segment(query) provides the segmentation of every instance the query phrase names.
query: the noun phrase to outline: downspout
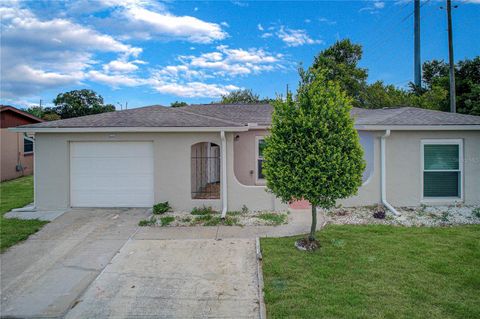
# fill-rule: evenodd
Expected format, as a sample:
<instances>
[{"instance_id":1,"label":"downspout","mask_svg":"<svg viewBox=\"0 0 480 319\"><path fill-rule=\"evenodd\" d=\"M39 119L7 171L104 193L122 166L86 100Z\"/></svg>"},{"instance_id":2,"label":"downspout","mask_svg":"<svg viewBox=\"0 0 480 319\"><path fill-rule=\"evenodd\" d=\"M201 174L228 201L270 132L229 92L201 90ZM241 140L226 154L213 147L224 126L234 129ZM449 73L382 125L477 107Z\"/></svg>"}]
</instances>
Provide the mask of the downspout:
<instances>
[{"instance_id":1,"label":"downspout","mask_svg":"<svg viewBox=\"0 0 480 319\"><path fill-rule=\"evenodd\" d=\"M388 202L386 198L386 144L385 142L386 138L390 136L390 129L385 130L385 134L381 136L380 140L381 162L381 200L382 204L396 216L400 216L400 213L390 204Z\"/></svg>"},{"instance_id":2,"label":"downspout","mask_svg":"<svg viewBox=\"0 0 480 319\"><path fill-rule=\"evenodd\" d=\"M222 210L221 217L222 219L226 217L228 201L227 198L227 152L226 148L227 146L225 134L225 130L220 132L221 140L221 151L222 165L221 163L222 171L222 178L221 182L222 190Z\"/></svg>"}]
</instances>

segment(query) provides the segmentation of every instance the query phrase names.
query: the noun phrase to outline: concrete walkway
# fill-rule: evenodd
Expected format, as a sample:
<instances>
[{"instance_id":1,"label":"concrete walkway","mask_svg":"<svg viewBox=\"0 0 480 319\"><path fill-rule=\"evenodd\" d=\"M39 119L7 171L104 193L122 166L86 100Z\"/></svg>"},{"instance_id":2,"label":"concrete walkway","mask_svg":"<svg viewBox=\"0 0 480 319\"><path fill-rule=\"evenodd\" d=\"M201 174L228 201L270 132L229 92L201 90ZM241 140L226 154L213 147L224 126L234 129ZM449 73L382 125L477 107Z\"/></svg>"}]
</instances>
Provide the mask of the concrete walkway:
<instances>
[{"instance_id":1,"label":"concrete walkway","mask_svg":"<svg viewBox=\"0 0 480 319\"><path fill-rule=\"evenodd\" d=\"M273 227L137 227L138 221L146 217L146 211L141 209L76 209L68 212L57 218L23 243L13 247L1 255L1 317L100 318L110 317L121 318L143 317L170 318L256 318L260 317L259 277L255 245L255 237L295 235L309 230L310 216L308 212L290 214L288 225ZM323 224L323 219L319 219L319 226Z\"/></svg>"}]
</instances>

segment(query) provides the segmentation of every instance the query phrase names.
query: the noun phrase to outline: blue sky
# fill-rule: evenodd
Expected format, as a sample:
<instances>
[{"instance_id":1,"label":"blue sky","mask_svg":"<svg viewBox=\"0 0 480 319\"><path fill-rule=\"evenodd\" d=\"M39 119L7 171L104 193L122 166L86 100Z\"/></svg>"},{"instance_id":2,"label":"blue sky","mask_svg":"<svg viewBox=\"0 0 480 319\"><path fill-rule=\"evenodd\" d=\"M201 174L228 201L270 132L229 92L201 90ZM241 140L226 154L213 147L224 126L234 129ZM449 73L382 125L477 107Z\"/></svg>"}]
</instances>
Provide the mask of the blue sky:
<instances>
[{"instance_id":1,"label":"blue sky","mask_svg":"<svg viewBox=\"0 0 480 319\"><path fill-rule=\"evenodd\" d=\"M404 88L413 77L413 2L407 0L391 1L276 1L209 1L157 2L137 0L80 0L62 2L58 1L2 2L0 8L2 29L1 84L1 103L23 107L37 103L41 99L47 106L58 93L74 89L89 88L102 95L107 103L115 104L128 102L129 108L155 104L167 105L177 100L193 103L203 103L218 99L220 95L239 88L250 88L263 97L274 97L276 93L283 93L286 87L295 88L298 82L297 67L300 63L306 66L310 65L314 56L337 40L346 38L363 45L364 53L361 65L369 69L369 82L381 80ZM471 58L480 54L480 0L452 1L458 7L453 11L455 60ZM447 59L446 12L440 8L445 1L423 0L421 13L422 59Z\"/></svg>"}]
</instances>

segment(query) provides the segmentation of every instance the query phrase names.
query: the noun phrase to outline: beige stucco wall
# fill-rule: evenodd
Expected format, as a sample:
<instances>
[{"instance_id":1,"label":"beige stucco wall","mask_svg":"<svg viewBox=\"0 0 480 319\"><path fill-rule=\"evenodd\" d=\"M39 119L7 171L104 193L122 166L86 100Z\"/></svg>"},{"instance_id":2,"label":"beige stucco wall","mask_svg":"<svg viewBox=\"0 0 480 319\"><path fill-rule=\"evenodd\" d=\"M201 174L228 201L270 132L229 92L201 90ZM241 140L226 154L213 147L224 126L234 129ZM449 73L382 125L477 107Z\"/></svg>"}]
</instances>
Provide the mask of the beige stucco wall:
<instances>
[{"instance_id":1,"label":"beige stucco wall","mask_svg":"<svg viewBox=\"0 0 480 319\"><path fill-rule=\"evenodd\" d=\"M234 134L234 139L233 143L234 147L234 171L236 177L241 184L248 185L262 185L262 182L256 183L255 176L256 154L256 136L264 136L268 135L268 131L264 130L252 130L245 132L238 132Z\"/></svg>"},{"instance_id":2,"label":"beige stucco wall","mask_svg":"<svg viewBox=\"0 0 480 319\"><path fill-rule=\"evenodd\" d=\"M8 131L7 127L0 129L0 144L1 146L0 151L1 157L0 161L1 163L0 180L3 181L13 179L25 175L29 175L33 173L33 154L24 154L24 144L23 133L19 133ZM17 164L21 164L25 170L22 171L16 171Z\"/></svg>"},{"instance_id":3,"label":"beige stucco wall","mask_svg":"<svg viewBox=\"0 0 480 319\"><path fill-rule=\"evenodd\" d=\"M37 158L36 195L36 204L39 209L58 209L70 207L69 154L69 142L81 141L152 141L154 145L154 164L155 176L154 180L155 196L155 202L169 201L174 209L188 211L196 206L209 205L220 211L221 207L221 199L215 200L191 200L191 145L200 142L212 142L221 146L220 133L119 133L115 134L103 133L77 133L67 134L37 133L35 149ZM233 173L233 133L227 133L226 137L228 141L227 147L228 205L229 210L238 210L244 205L252 209L272 209L281 207L279 202L273 200L273 196L265 192L263 187L248 188L237 182Z\"/></svg>"},{"instance_id":4,"label":"beige stucco wall","mask_svg":"<svg viewBox=\"0 0 480 319\"><path fill-rule=\"evenodd\" d=\"M37 134L35 148L37 158L36 179L36 204L39 209L56 209L69 207L69 141L150 141L154 142L155 202L169 201L175 210L191 210L194 206L210 205L220 211L222 200L191 200L191 146L196 143L209 141L221 145L220 133L118 133L113 135L108 133ZM387 169L387 198L393 206L415 206L420 204L421 196L421 160L420 145L421 139L440 138L464 138L465 165L464 184L465 204L480 204L480 131L444 132L400 132L392 131L391 135L386 141ZM253 150L249 150L246 145L243 149L244 155L236 156L236 152L242 153L242 147L238 148L233 138L239 133L226 133L227 151L228 210L239 210L244 205L253 210L279 210L287 207L267 191L264 186L244 185L234 172L234 161L245 162L245 167L250 170L248 165L255 165L254 152L255 136L258 132L245 135L253 139ZM372 205L380 202L380 146L379 137L383 132L375 133L374 150L374 171L371 177L359 190L356 196L338 202L345 206Z\"/></svg>"},{"instance_id":5,"label":"beige stucco wall","mask_svg":"<svg viewBox=\"0 0 480 319\"><path fill-rule=\"evenodd\" d=\"M390 203L395 206L415 206L420 204L422 194L421 149L421 139L463 139L464 161L464 180L463 184L464 194L464 201L466 205L480 204L480 131L392 131L391 135L386 141L387 171L387 198Z\"/></svg>"}]
</instances>

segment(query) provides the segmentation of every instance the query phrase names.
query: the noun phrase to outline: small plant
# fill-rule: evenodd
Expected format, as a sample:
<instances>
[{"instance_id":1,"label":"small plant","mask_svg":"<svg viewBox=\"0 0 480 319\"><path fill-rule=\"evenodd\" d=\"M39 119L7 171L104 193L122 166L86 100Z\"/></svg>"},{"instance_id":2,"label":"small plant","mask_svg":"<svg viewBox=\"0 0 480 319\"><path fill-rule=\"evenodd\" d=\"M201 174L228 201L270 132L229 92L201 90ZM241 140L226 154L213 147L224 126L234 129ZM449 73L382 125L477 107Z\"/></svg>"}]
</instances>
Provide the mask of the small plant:
<instances>
[{"instance_id":1,"label":"small plant","mask_svg":"<svg viewBox=\"0 0 480 319\"><path fill-rule=\"evenodd\" d=\"M447 212L443 212L441 216L441 221L444 222L448 222L449 220L449 215L448 210Z\"/></svg>"},{"instance_id":2,"label":"small plant","mask_svg":"<svg viewBox=\"0 0 480 319\"><path fill-rule=\"evenodd\" d=\"M249 212L249 211L248 207L244 204L241 209L242 214L248 214Z\"/></svg>"},{"instance_id":3,"label":"small plant","mask_svg":"<svg viewBox=\"0 0 480 319\"><path fill-rule=\"evenodd\" d=\"M200 207L194 207L191 212L192 215L207 215L217 213L212 207L208 206L204 206Z\"/></svg>"},{"instance_id":4,"label":"small plant","mask_svg":"<svg viewBox=\"0 0 480 319\"><path fill-rule=\"evenodd\" d=\"M165 216L160 218L161 226L163 227L167 226L172 223L175 219L175 217L171 216Z\"/></svg>"},{"instance_id":5,"label":"small plant","mask_svg":"<svg viewBox=\"0 0 480 319\"><path fill-rule=\"evenodd\" d=\"M157 221L156 217L152 216L151 217L150 219L140 220L138 224L138 225L142 227L147 226L155 225Z\"/></svg>"},{"instance_id":6,"label":"small plant","mask_svg":"<svg viewBox=\"0 0 480 319\"><path fill-rule=\"evenodd\" d=\"M167 200L166 202L164 202L158 203L153 206L153 214L164 214L164 213L169 211L172 209Z\"/></svg>"},{"instance_id":7,"label":"small plant","mask_svg":"<svg viewBox=\"0 0 480 319\"><path fill-rule=\"evenodd\" d=\"M185 223L189 223L192 219L189 217L184 217L186 218L182 218L181 221Z\"/></svg>"},{"instance_id":8,"label":"small plant","mask_svg":"<svg viewBox=\"0 0 480 319\"><path fill-rule=\"evenodd\" d=\"M243 215L243 212L239 211L228 211L226 214L227 218L229 216L236 216Z\"/></svg>"},{"instance_id":9,"label":"small plant","mask_svg":"<svg viewBox=\"0 0 480 319\"><path fill-rule=\"evenodd\" d=\"M480 207L478 207L472 210L472 215L478 218L480 218Z\"/></svg>"},{"instance_id":10,"label":"small plant","mask_svg":"<svg viewBox=\"0 0 480 319\"><path fill-rule=\"evenodd\" d=\"M377 219L385 219L386 215L384 207L382 205L378 205L376 208L375 212L373 213L373 217Z\"/></svg>"},{"instance_id":11,"label":"small plant","mask_svg":"<svg viewBox=\"0 0 480 319\"><path fill-rule=\"evenodd\" d=\"M214 217L210 214L205 214L207 215L201 215L197 216L194 220L194 223L198 224L199 223L206 222L212 219Z\"/></svg>"},{"instance_id":12,"label":"small plant","mask_svg":"<svg viewBox=\"0 0 480 319\"><path fill-rule=\"evenodd\" d=\"M274 226L280 225L285 223L286 219L287 216L285 214L281 214L265 212L266 213L262 213L256 217L258 218L267 221L269 225L276 225Z\"/></svg>"},{"instance_id":13,"label":"small plant","mask_svg":"<svg viewBox=\"0 0 480 319\"><path fill-rule=\"evenodd\" d=\"M218 216L212 217L211 215L207 215L211 217L208 221L205 221L203 225L206 226L216 226L220 224L221 222L222 221L220 216Z\"/></svg>"},{"instance_id":14,"label":"small plant","mask_svg":"<svg viewBox=\"0 0 480 319\"><path fill-rule=\"evenodd\" d=\"M232 226L239 225L239 219L237 217L225 216L227 217L223 220L223 224L227 226Z\"/></svg>"}]
</instances>

